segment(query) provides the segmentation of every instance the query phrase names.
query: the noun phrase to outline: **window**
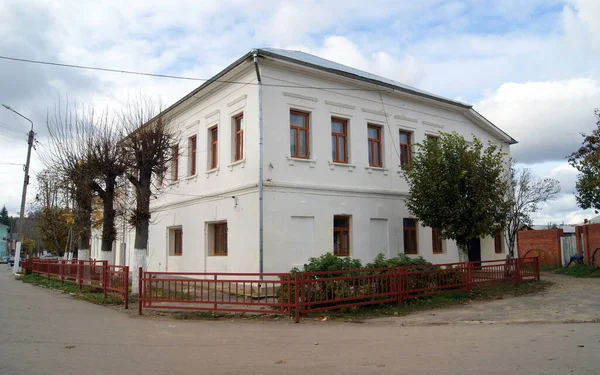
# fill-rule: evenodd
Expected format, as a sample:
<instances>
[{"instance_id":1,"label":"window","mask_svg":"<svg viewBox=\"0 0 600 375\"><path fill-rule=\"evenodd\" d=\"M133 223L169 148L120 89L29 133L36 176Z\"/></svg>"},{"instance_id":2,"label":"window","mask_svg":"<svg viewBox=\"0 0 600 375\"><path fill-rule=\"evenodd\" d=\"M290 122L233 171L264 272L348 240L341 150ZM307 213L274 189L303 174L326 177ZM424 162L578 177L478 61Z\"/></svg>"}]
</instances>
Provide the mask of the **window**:
<instances>
[{"instance_id":1,"label":"window","mask_svg":"<svg viewBox=\"0 0 600 375\"><path fill-rule=\"evenodd\" d=\"M302 158L309 158L309 116L307 113L295 111L290 111L290 149L291 157Z\"/></svg>"},{"instance_id":2,"label":"window","mask_svg":"<svg viewBox=\"0 0 600 375\"><path fill-rule=\"evenodd\" d=\"M188 139L189 155L189 175L192 176L196 174L196 161L197 141L197 137L194 135Z\"/></svg>"},{"instance_id":3,"label":"window","mask_svg":"<svg viewBox=\"0 0 600 375\"><path fill-rule=\"evenodd\" d=\"M175 183L178 179L179 159L179 147L180 146L176 145L172 148L173 157L172 158L172 179Z\"/></svg>"},{"instance_id":4,"label":"window","mask_svg":"<svg viewBox=\"0 0 600 375\"><path fill-rule=\"evenodd\" d=\"M368 125L368 149L369 165L372 167L382 167L382 152L381 131L381 127L374 125Z\"/></svg>"},{"instance_id":5,"label":"window","mask_svg":"<svg viewBox=\"0 0 600 375\"><path fill-rule=\"evenodd\" d=\"M412 133L400 130L400 165L403 170L410 166L411 162L411 139Z\"/></svg>"},{"instance_id":6,"label":"window","mask_svg":"<svg viewBox=\"0 0 600 375\"><path fill-rule=\"evenodd\" d=\"M182 256L182 227L169 228L169 256Z\"/></svg>"},{"instance_id":7,"label":"window","mask_svg":"<svg viewBox=\"0 0 600 375\"><path fill-rule=\"evenodd\" d=\"M334 255L339 256L350 256L350 238L349 240L350 232L350 216L334 216L333 225L334 223L334 230L333 247Z\"/></svg>"},{"instance_id":8,"label":"window","mask_svg":"<svg viewBox=\"0 0 600 375\"><path fill-rule=\"evenodd\" d=\"M216 126L209 129L210 150L209 165L209 169L214 169L218 167L218 127Z\"/></svg>"},{"instance_id":9,"label":"window","mask_svg":"<svg viewBox=\"0 0 600 375\"><path fill-rule=\"evenodd\" d=\"M238 161L244 159L243 150L243 114L234 117L234 161Z\"/></svg>"},{"instance_id":10,"label":"window","mask_svg":"<svg viewBox=\"0 0 600 375\"><path fill-rule=\"evenodd\" d=\"M404 237L404 250L405 254L418 254L417 245L417 237L416 224L417 220L410 218L403 219Z\"/></svg>"},{"instance_id":11,"label":"window","mask_svg":"<svg viewBox=\"0 0 600 375\"><path fill-rule=\"evenodd\" d=\"M228 256L228 246L227 237L228 231L226 222L222 222L220 223L215 223L209 224L208 230L209 238L208 237L209 245L209 256Z\"/></svg>"},{"instance_id":12,"label":"window","mask_svg":"<svg viewBox=\"0 0 600 375\"><path fill-rule=\"evenodd\" d=\"M427 135L427 139L432 141L436 143L439 141L439 137L434 135Z\"/></svg>"},{"instance_id":13,"label":"window","mask_svg":"<svg viewBox=\"0 0 600 375\"><path fill-rule=\"evenodd\" d=\"M502 238L502 231L496 231L495 234L494 239L495 253L499 253L497 254L503 253Z\"/></svg>"},{"instance_id":14,"label":"window","mask_svg":"<svg viewBox=\"0 0 600 375\"><path fill-rule=\"evenodd\" d=\"M332 150L332 161L340 163L348 163L347 146L347 120L335 118L331 118Z\"/></svg>"},{"instance_id":15,"label":"window","mask_svg":"<svg viewBox=\"0 0 600 375\"><path fill-rule=\"evenodd\" d=\"M440 232L438 228L432 228L432 246L433 252L434 254L438 254L443 253L442 240L440 236Z\"/></svg>"}]
</instances>

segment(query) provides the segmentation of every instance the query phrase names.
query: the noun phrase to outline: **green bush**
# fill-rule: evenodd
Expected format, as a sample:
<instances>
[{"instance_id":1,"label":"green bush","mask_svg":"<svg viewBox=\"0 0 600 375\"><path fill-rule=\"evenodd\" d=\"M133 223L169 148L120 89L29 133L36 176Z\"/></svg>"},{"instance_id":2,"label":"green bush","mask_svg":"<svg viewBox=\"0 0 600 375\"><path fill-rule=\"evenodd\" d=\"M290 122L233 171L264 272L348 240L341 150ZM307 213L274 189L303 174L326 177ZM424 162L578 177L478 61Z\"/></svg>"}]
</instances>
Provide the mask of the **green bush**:
<instances>
[{"instance_id":1,"label":"green bush","mask_svg":"<svg viewBox=\"0 0 600 375\"><path fill-rule=\"evenodd\" d=\"M421 256L415 258L411 258L404 254L400 254L395 257L391 258L386 258L385 255L380 253L375 258L372 262L367 264L364 268L387 268L391 267L414 266L419 266L432 265L428 262Z\"/></svg>"}]
</instances>

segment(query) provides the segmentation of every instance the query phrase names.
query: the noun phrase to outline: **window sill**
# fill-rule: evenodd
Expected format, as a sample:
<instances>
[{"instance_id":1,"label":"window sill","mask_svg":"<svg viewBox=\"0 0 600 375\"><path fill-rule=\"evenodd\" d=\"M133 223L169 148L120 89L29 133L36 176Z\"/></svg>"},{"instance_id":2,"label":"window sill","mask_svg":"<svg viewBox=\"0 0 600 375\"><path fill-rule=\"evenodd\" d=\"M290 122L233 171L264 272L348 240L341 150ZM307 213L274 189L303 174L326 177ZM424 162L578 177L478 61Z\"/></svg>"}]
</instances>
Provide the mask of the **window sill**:
<instances>
[{"instance_id":1,"label":"window sill","mask_svg":"<svg viewBox=\"0 0 600 375\"><path fill-rule=\"evenodd\" d=\"M218 175L219 173L220 167L216 167L218 168L211 169L206 171L205 173L207 178L212 174Z\"/></svg>"},{"instance_id":2,"label":"window sill","mask_svg":"<svg viewBox=\"0 0 600 375\"><path fill-rule=\"evenodd\" d=\"M314 168L317 161L317 159L303 158L299 158L287 156L286 157L288 161L288 165L293 166L295 165L295 162L308 163L310 168Z\"/></svg>"},{"instance_id":3,"label":"window sill","mask_svg":"<svg viewBox=\"0 0 600 375\"><path fill-rule=\"evenodd\" d=\"M343 167L348 168L349 173L350 172L353 172L355 169L356 167L357 166L349 163L345 163L335 162L330 160L328 162L330 170L335 170L336 167Z\"/></svg>"},{"instance_id":4,"label":"window sill","mask_svg":"<svg viewBox=\"0 0 600 375\"><path fill-rule=\"evenodd\" d=\"M168 256L173 257L180 257L183 255L181 254L171 254Z\"/></svg>"},{"instance_id":5,"label":"window sill","mask_svg":"<svg viewBox=\"0 0 600 375\"><path fill-rule=\"evenodd\" d=\"M367 166L369 167L365 167L365 171L366 169L367 173L372 174L373 172L374 171L378 171L383 172L384 175L388 175L389 173L389 169L381 167Z\"/></svg>"},{"instance_id":6,"label":"window sill","mask_svg":"<svg viewBox=\"0 0 600 375\"><path fill-rule=\"evenodd\" d=\"M240 165L242 169L243 168L244 168L246 163L246 159L245 158L237 161L235 161L233 162L227 165L227 166L231 172L232 171L234 167Z\"/></svg>"},{"instance_id":7,"label":"window sill","mask_svg":"<svg viewBox=\"0 0 600 375\"><path fill-rule=\"evenodd\" d=\"M397 172L400 177L402 177L406 175L406 170L402 169L398 169Z\"/></svg>"},{"instance_id":8,"label":"window sill","mask_svg":"<svg viewBox=\"0 0 600 375\"><path fill-rule=\"evenodd\" d=\"M207 256L210 257L217 257L221 258L229 256L226 254L211 254Z\"/></svg>"},{"instance_id":9,"label":"window sill","mask_svg":"<svg viewBox=\"0 0 600 375\"><path fill-rule=\"evenodd\" d=\"M196 181L198 177L198 176L197 172L196 174L188 176L182 179L185 181L188 182L191 180L192 180Z\"/></svg>"}]
</instances>

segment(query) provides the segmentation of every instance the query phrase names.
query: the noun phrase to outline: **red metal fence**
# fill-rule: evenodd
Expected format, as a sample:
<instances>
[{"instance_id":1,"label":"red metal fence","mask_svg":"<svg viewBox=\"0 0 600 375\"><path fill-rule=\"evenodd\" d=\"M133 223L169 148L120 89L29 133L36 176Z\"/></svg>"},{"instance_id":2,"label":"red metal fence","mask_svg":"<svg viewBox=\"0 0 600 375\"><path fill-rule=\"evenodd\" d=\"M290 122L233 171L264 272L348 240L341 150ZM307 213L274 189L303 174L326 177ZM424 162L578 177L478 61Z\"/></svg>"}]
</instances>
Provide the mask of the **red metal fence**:
<instances>
[{"instance_id":1,"label":"red metal fence","mask_svg":"<svg viewBox=\"0 0 600 375\"><path fill-rule=\"evenodd\" d=\"M25 273L33 273L44 275L48 278L58 280L62 283L66 282L78 285L81 291L84 287L98 289L102 290L105 295L110 295L119 298L124 301L125 308L128 308L129 292L129 267L109 265L107 261L87 260L50 260L28 259L23 261L22 265Z\"/></svg>"},{"instance_id":2,"label":"red metal fence","mask_svg":"<svg viewBox=\"0 0 600 375\"><path fill-rule=\"evenodd\" d=\"M401 303L405 300L489 287L505 284L518 284L525 281L539 280L539 259L535 258L513 259L390 268L311 272L259 274L251 273L192 273L146 272L139 268L139 315L144 308L180 310L195 310L219 312L240 312L270 314L294 314L297 323L304 314L347 307L386 303Z\"/></svg>"}]
</instances>

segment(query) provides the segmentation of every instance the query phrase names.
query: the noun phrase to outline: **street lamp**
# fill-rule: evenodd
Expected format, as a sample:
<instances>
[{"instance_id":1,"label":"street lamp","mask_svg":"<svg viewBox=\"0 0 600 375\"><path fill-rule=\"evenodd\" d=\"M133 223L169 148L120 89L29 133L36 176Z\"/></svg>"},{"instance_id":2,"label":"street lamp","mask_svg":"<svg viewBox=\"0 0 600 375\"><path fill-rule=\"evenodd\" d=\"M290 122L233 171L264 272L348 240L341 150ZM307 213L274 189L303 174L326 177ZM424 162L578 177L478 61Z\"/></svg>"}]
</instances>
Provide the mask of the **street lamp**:
<instances>
[{"instance_id":1,"label":"street lamp","mask_svg":"<svg viewBox=\"0 0 600 375\"><path fill-rule=\"evenodd\" d=\"M20 217L18 226L18 230L19 236L15 253L15 261L13 271L15 274L19 270L20 258L20 253L23 240L24 239L23 226L27 187L29 183L29 177L28 172L30 163L31 151L33 144L34 138L33 125L33 121L16 111L6 104L2 104L3 107L7 109L30 122L31 124L31 129L28 134L28 149L26 162L25 167L25 173L22 194L20 212Z\"/></svg>"}]
</instances>

